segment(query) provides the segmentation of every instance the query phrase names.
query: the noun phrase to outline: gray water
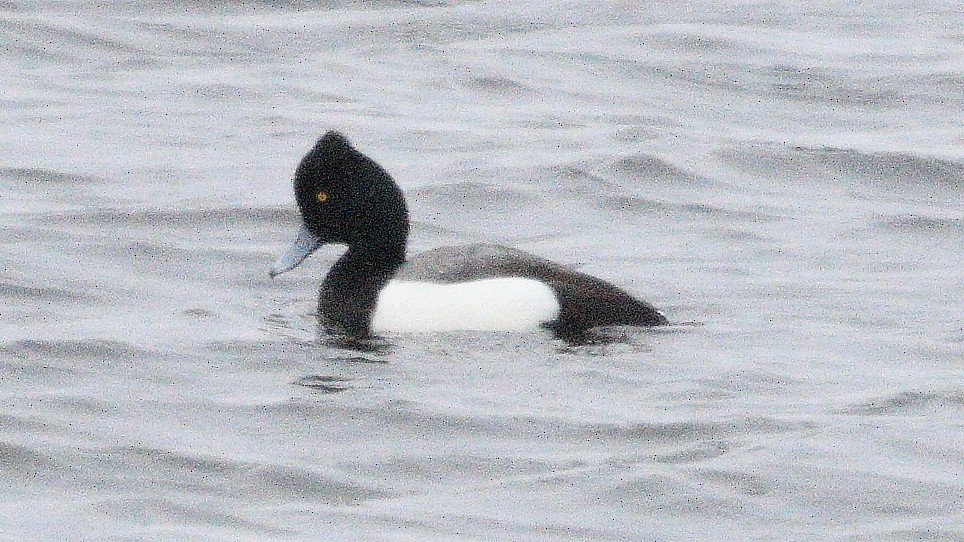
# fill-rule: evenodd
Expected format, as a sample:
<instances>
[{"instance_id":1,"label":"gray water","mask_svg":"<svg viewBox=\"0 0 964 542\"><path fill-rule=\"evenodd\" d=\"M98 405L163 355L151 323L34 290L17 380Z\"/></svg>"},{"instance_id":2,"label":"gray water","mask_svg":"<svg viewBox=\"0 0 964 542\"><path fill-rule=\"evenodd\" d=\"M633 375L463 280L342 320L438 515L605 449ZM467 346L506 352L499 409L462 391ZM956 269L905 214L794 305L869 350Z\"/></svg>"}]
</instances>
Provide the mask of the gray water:
<instances>
[{"instance_id":1,"label":"gray water","mask_svg":"<svg viewBox=\"0 0 964 542\"><path fill-rule=\"evenodd\" d=\"M0 540L602 540L964 540L964 12L959 1L613 3L579 0L500 3L396 2L0 2L0 312ZM346 351L316 328L316 288L341 248L327 247L294 272L271 282L266 272L298 226L289 180L299 159L326 129L339 129L392 173L411 200L413 250L484 240L508 244L606 278L663 309L676 325L660 330L611 330L611 342L571 346L543 334L455 334L389 337L375 352Z\"/></svg>"}]
</instances>

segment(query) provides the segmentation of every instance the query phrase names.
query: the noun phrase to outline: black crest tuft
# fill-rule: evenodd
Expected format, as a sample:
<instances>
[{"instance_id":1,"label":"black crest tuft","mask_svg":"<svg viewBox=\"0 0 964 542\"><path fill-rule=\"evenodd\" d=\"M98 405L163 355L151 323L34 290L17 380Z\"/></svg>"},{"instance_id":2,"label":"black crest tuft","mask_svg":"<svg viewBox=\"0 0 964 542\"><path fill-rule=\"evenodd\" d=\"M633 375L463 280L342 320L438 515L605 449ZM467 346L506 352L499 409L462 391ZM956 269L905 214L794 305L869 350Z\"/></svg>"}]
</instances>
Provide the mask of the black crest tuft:
<instances>
[{"instance_id":1,"label":"black crest tuft","mask_svg":"<svg viewBox=\"0 0 964 542\"><path fill-rule=\"evenodd\" d=\"M328 131L320 138L318 140L315 146L316 151L329 152L343 150L352 150L353 148L346 136L336 131Z\"/></svg>"}]
</instances>

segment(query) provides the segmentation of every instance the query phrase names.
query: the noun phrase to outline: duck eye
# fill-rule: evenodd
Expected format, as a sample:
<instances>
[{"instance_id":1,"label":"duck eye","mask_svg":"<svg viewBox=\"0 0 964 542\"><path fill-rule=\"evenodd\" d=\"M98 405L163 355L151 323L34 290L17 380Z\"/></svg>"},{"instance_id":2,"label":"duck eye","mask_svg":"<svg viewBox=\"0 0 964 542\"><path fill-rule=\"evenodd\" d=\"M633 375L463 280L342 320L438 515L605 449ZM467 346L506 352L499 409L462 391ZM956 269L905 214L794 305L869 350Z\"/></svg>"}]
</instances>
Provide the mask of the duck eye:
<instances>
[{"instance_id":1,"label":"duck eye","mask_svg":"<svg viewBox=\"0 0 964 542\"><path fill-rule=\"evenodd\" d=\"M320 203L326 203L330 198L329 194L327 192L323 191L319 191L316 195L316 200Z\"/></svg>"}]
</instances>

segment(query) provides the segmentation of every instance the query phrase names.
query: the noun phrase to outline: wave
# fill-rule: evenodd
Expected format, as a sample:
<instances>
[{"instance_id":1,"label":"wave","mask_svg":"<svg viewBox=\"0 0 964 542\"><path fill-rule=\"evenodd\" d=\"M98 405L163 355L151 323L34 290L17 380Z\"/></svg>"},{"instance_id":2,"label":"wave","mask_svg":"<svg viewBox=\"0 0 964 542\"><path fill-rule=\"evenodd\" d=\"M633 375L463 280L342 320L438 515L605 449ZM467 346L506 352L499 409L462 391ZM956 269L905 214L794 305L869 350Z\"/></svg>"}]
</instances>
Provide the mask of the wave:
<instances>
[{"instance_id":1,"label":"wave","mask_svg":"<svg viewBox=\"0 0 964 542\"><path fill-rule=\"evenodd\" d=\"M895 232L950 236L960 237L964 235L964 218L929 217L916 214L900 214L879 218L876 222L878 226Z\"/></svg>"},{"instance_id":2,"label":"wave","mask_svg":"<svg viewBox=\"0 0 964 542\"><path fill-rule=\"evenodd\" d=\"M716 153L720 158L744 171L770 177L774 176L795 179L834 181L845 179L866 182L878 186L902 186L912 190L934 188L957 190L964 190L964 163L940 158L924 156L906 152L866 152L848 148L792 146L762 143L721 150Z\"/></svg>"},{"instance_id":3,"label":"wave","mask_svg":"<svg viewBox=\"0 0 964 542\"><path fill-rule=\"evenodd\" d=\"M102 455L111 457L112 462L123 462L131 471L165 473L164 478L172 481L179 489L209 492L225 495L231 495L240 492L250 496L256 495L263 498L309 499L334 505L344 505L389 496L386 492L369 487L364 484L351 482L333 475L327 475L314 468L263 463L250 460L227 459L177 451L149 447L135 446L105 450Z\"/></svg>"},{"instance_id":4,"label":"wave","mask_svg":"<svg viewBox=\"0 0 964 542\"><path fill-rule=\"evenodd\" d=\"M173 524L177 525L192 526L194 531L201 529L211 529L213 533L220 529L235 529L258 536L260 540L289 538L292 530L287 527L276 527L257 521L246 519L235 510L225 510L208 502L193 500L187 504L182 497L132 497L114 497L99 499L90 507L106 517L125 522L144 523L155 525ZM130 538L117 538L117 540L134 540L143 538L131 536ZM235 536L244 537L236 532Z\"/></svg>"},{"instance_id":5,"label":"wave","mask_svg":"<svg viewBox=\"0 0 964 542\"><path fill-rule=\"evenodd\" d=\"M59 468L56 462L50 457L27 446L0 441L0 472L5 480L3 484L9 484L11 480L23 483L35 483L39 480L49 479L51 472Z\"/></svg>"},{"instance_id":6,"label":"wave","mask_svg":"<svg viewBox=\"0 0 964 542\"><path fill-rule=\"evenodd\" d=\"M409 192L409 196L415 203L429 206L433 209L446 208L458 210L484 210L494 212L507 212L512 209L525 205L529 202L530 197L525 191L515 188L505 187L479 182L464 182L453 184L431 185L418 188Z\"/></svg>"},{"instance_id":7,"label":"wave","mask_svg":"<svg viewBox=\"0 0 964 542\"><path fill-rule=\"evenodd\" d=\"M89 211L60 213L45 213L38 217L40 221L53 223L171 227L176 226L196 227L200 225L216 227L244 225L257 226L286 227L297 223L298 217L297 210L291 206L273 206L271 207L249 207L207 208L176 210L140 210L118 209L97 209Z\"/></svg>"},{"instance_id":8,"label":"wave","mask_svg":"<svg viewBox=\"0 0 964 542\"><path fill-rule=\"evenodd\" d=\"M902 152L863 152L855 150L830 147L809 148L805 147L797 147L793 149L804 159L829 170L863 179L888 183L936 185L951 188L964 189L964 164L944 159L923 156Z\"/></svg>"},{"instance_id":9,"label":"wave","mask_svg":"<svg viewBox=\"0 0 964 542\"><path fill-rule=\"evenodd\" d=\"M0 284L0 298L10 298L18 300L27 300L27 299L51 303L54 302L90 302L98 298L90 294L76 290L71 290L53 287L42 287L24 285L12 282L2 281Z\"/></svg>"},{"instance_id":10,"label":"wave","mask_svg":"<svg viewBox=\"0 0 964 542\"><path fill-rule=\"evenodd\" d=\"M131 344L123 342L99 339L71 339L59 340L37 339L23 339L0 345L0 352L22 359L48 358L62 360L71 360L134 359L154 354L152 351L137 347Z\"/></svg>"},{"instance_id":11,"label":"wave","mask_svg":"<svg viewBox=\"0 0 964 542\"><path fill-rule=\"evenodd\" d=\"M845 414L862 415L918 415L928 413L934 410L952 411L964 414L964 390L950 390L941 392L903 391L859 402L844 408L840 412Z\"/></svg>"},{"instance_id":12,"label":"wave","mask_svg":"<svg viewBox=\"0 0 964 542\"><path fill-rule=\"evenodd\" d=\"M699 175L661 158L643 154L639 154L593 164L582 164L551 168L559 186L611 211L628 212L638 215L661 216L684 215L745 221L756 223L779 220L783 217L761 210L751 210L706 202L702 195L717 184L717 180Z\"/></svg>"},{"instance_id":13,"label":"wave","mask_svg":"<svg viewBox=\"0 0 964 542\"><path fill-rule=\"evenodd\" d=\"M52 184L71 186L81 188L103 181L96 177L62 172L54 170L39 168L0 167L0 176L6 184L15 183L32 190Z\"/></svg>"}]
</instances>

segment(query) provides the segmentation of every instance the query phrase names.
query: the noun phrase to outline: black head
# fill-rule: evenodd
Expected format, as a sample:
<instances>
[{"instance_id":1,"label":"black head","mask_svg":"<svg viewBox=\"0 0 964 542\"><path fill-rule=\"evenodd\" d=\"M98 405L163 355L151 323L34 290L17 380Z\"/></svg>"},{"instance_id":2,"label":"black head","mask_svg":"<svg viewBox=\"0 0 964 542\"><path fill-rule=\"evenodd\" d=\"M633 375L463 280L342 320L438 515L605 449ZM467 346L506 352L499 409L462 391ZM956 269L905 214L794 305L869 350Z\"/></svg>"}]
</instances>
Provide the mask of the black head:
<instances>
[{"instance_id":1,"label":"black head","mask_svg":"<svg viewBox=\"0 0 964 542\"><path fill-rule=\"evenodd\" d=\"M393 250L400 248L403 254L409 228L407 209L402 192L387 172L375 162L354 148L344 136L335 132L327 132L302 159L295 173L294 187L297 203L307 228L323 242L345 244L354 249Z\"/></svg>"}]
</instances>

